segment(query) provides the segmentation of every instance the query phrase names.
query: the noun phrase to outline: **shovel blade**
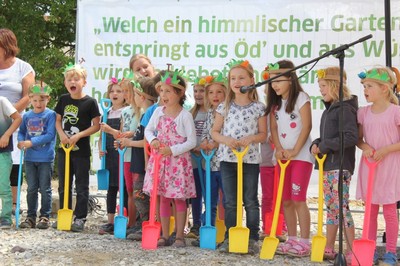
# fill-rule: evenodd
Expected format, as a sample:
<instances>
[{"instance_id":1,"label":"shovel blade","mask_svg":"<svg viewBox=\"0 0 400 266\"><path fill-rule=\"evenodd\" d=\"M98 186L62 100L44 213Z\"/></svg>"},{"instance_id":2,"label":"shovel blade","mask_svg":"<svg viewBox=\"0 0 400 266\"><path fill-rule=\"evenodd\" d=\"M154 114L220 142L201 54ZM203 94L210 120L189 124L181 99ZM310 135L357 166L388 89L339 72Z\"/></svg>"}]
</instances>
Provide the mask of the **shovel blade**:
<instances>
[{"instance_id":1,"label":"shovel blade","mask_svg":"<svg viewBox=\"0 0 400 266\"><path fill-rule=\"evenodd\" d=\"M270 234L272 225L273 217L273 212L268 212L267 214L266 212L265 219L266 222L265 227L265 232L266 234ZM276 234L277 236L281 236L283 227L284 215L280 213L278 217L278 222L276 230Z\"/></svg>"},{"instance_id":2,"label":"shovel blade","mask_svg":"<svg viewBox=\"0 0 400 266\"><path fill-rule=\"evenodd\" d=\"M229 230L229 252L234 253L248 253L248 249L249 239L250 230L248 228L240 226L235 226L237 227L231 227Z\"/></svg>"},{"instance_id":3,"label":"shovel blade","mask_svg":"<svg viewBox=\"0 0 400 266\"><path fill-rule=\"evenodd\" d=\"M217 229L213 226L202 226L200 229L200 248L207 249L215 250L216 248Z\"/></svg>"},{"instance_id":4,"label":"shovel blade","mask_svg":"<svg viewBox=\"0 0 400 266\"><path fill-rule=\"evenodd\" d=\"M327 238L321 235L317 235L312 238L311 255L311 261L316 262L322 262L324 254Z\"/></svg>"},{"instance_id":5,"label":"shovel blade","mask_svg":"<svg viewBox=\"0 0 400 266\"><path fill-rule=\"evenodd\" d=\"M146 220L143 224L142 229L143 227L142 236L142 248L148 250L153 250L157 249L157 243L160 235L161 229L161 224L158 222L151 223L147 221Z\"/></svg>"},{"instance_id":6,"label":"shovel blade","mask_svg":"<svg viewBox=\"0 0 400 266\"><path fill-rule=\"evenodd\" d=\"M121 215L119 215L114 218L114 236L117 238L121 239L125 239L126 237L127 221L128 223L127 218Z\"/></svg>"},{"instance_id":7,"label":"shovel blade","mask_svg":"<svg viewBox=\"0 0 400 266\"><path fill-rule=\"evenodd\" d=\"M73 215L73 211L69 209L62 209L58 210L57 229L60 230L66 231L70 231L71 229Z\"/></svg>"},{"instance_id":8,"label":"shovel blade","mask_svg":"<svg viewBox=\"0 0 400 266\"><path fill-rule=\"evenodd\" d=\"M376 245L375 241L367 239L362 239L358 240L354 240L353 243L353 247L352 264L350 265L372 265L373 263L373 258Z\"/></svg>"},{"instance_id":9,"label":"shovel blade","mask_svg":"<svg viewBox=\"0 0 400 266\"><path fill-rule=\"evenodd\" d=\"M217 218L215 223L216 227L217 234L216 241L218 243L222 243L224 241L225 237L226 228L223 220L221 220Z\"/></svg>"},{"instance_id":10,"label":"shovel blade","mask_svg":"<svg viewBox=\"0 0 400 266\"><path fill-rule=\"evenodd\" d=\"M97 171L98 189L99 190L108 190L109 182L109 171L106 169L100 169Z\"/></svg>"},{"instance_id":11,"label":"shovel blade","mask_svg":"<svg viewBox=\"0 0 400 266\"><path fill-rule=\"evenodd\" d=\"M175 228L175 218L174 216L170 216L169 227L169 235L170 235L174 232Z\"/></svg>"},{"instance_id":12,"label":"shovel blade","mask_svg":"<svg viewBox=\"0 0 400 266\"><path fill-rule=\"evenodd\" d=\"M275 237L271 237L265 237L263 241L263 243L260 254L260 259L266 259L270 260L274 258L275 253L279 243L279 239Z\"/></svg>"}]
</instances>

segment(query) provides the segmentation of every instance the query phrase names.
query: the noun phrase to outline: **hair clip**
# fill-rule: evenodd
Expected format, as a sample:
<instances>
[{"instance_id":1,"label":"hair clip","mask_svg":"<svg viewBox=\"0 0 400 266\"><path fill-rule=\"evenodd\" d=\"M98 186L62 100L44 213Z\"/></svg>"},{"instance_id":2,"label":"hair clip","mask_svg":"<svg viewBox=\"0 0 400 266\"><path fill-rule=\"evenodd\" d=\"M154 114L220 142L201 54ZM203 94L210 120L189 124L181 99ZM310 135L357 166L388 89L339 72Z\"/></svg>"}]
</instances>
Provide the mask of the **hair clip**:
<instances>
[{"instance_id":1,"label":"hair clip","mask_svg":"<svg viewBox=\"0 0 400 266\"><path fill-rule=\"evenodd\" d=\"M42 87L38 85L34 85L30 90L30 93L33 94L42 94L49 95L51 91L52 90L50 86L46 85L47 86Z\"/></svg>"},{"instance_id":2,"label":"hair clip","mask_svg":"<svg viewBox=\"0 0 400 266\"><path fill-rule=\"evenodd\" d=\"M326 73L325 69L319 69L319 71L318 69L316 73L318 78L319 79L324 79L326 77Z\"/></svg>"},{"instance_id":3,"label":"hair clip","mask_svg":"<svg viewBox=\"0 0 400 266\"><path fill-rule=\"evenodd\" d=\"M112 77L109 82L109 85L113 84L114 85L118 84L121 80L116 78L117 77Z\"/></svg>"},{"instance_id":4,"label":"hair clip","mask_svg":"<svg viewBox=\"0 0 400 266\"><path fill-rule=\"evenodd\" d=\"M369 71L359 73L358 75L362 80L367 79L371 79L383 82L390 82L390 78L388 73L387 72L379 73L377 69L376 68Z\"/></svg>"},{"instance_id":5,"label":"hair clip","mask_svg":"<svg viewBox=\"0 0 400 266\"><path fill-rule=\"evenodd\" d=\"M232 59L231 61L226 64L231 69L238 66L241 66L245 68L248 68L249 64L249 61L245 60L238 60Z\"/></svg>"}]
</instances>

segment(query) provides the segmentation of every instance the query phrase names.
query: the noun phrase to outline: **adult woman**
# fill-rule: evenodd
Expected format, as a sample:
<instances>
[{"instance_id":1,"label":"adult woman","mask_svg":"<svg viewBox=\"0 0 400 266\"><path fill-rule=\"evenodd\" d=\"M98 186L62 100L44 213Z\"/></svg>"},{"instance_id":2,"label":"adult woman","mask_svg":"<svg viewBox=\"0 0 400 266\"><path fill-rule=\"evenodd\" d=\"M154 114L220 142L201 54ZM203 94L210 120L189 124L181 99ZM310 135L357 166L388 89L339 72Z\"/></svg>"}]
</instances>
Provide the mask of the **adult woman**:
<instances>
[{"instance_id":1,"label":"adult woman","mask_svg":"<svg viewBox=\"0 0 400 266\"><path fill-rule=\"evenodd\" d=\"M16 57L19 52L16 35L11 30L4 28L0 28L0 96L5 96L12 103L19 113L23 112L26 108L28 106L29 100L28 94L29 86L35 82L35 72L30 64ZM13 157L13 166L10 178L13 195L13 212L15 211L16 195L18 182L17 182L20 152L16 147L17 142L16 137L17 133L13 135L14 152L12 153Z\"/></svg>"}]
</instances>

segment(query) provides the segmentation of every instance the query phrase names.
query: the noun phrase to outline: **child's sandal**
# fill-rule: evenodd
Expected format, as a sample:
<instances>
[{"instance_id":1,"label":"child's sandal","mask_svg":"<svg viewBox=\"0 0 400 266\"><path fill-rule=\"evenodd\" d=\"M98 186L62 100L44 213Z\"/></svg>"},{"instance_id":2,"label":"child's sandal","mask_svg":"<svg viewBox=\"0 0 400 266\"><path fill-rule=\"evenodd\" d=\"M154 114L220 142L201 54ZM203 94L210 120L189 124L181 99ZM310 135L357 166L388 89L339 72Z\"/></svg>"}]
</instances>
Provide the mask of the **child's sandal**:
<instances>
[{"instance_id":1,"label":"child's sandal","mask_svg":"<svg viewBox=\"0 0 400 266\"><path fill-rule=\"evenodd\" d=\"M296 257L301 257L310 256L310 245L299 241L297 241L296 244L292 245L292 247L288 250L287 254Z\"/></svg>"},{"instance_id":2,"label":"child's sandal","mask_svg":"<svg viewBox=\"0 0 400 266\"><path fill-rule=\"evenodd\" d=\"M334 251L334 249L330 247L326 247L324 253L324 257L322 257L326 260L334 260L336 255L338 254Z\"/></svg>"},{"instance_id":3,"label":"child's sandal","mask_svg":"<svg viewBox=\"0 0 400 266\"><path fill-rule=\"evenodd\" d=\"M157 246L160 247L170 246L170 243L168 239L162 236L158 239Z\"/></svg>"},{"instance_id":4,"label":"child's sandal","mask_svg":"<svg viewBox=\"0 0 400 266\"><path fill-rule=\"evenodd\" d=\"M184 239L182 238L176 238L175 241L172 246L176 248L181 248L186 247L186 243Z\"/></svg>"},{"instance_id":5,"label":"child's sandal","mask_svg":"<svg viewBox=\"0 0 400 266\"><path fill-rule=\"evenodd\" d=\"M288 253L288 251L292 246L292 245L296 244L296 241L291 239L290 239L283 243L280 243L277 248L276 251L277 254L284 255Z\"/></svg>"}]
</instances>

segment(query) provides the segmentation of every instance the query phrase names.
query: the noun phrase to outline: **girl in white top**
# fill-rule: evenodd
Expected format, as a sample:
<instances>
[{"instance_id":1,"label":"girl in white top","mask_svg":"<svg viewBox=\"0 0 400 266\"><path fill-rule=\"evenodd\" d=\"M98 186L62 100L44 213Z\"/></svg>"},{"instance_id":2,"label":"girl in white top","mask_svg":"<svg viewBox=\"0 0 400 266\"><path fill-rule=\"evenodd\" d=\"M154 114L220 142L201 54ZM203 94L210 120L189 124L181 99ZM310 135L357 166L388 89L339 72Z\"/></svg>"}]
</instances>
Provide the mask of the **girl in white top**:
<instances>
[{"instance_id":1,"label":"girl in white top","mask_svg":"<svg viewBox=\"0 0 400 266\"><path fill-rule=\"evenodd\" d=\"M258 144L265 141L267 136L267 122L265 114L265 105L259 102L256 90L244 93L239 92L242 86L248 86L254 84L254 70L248 61L238 60L233 60L228 64L230 68L228 76L229 91L224 103L222 103L217 107L215 119L211 134L213 140L220 143L217 156L221 159L220 167L221 175L225 196L225 223L226 227L225 240L220 249L221 252L227 252L229 246L228 233L230 228L236 225L237 197L237 159L232 149L242 150L249 146L248 151L243 158L243 200L246 213L246 225L250 230L250 239L247 251L251 254L257 253L259 249L258 245L260 213L257 195L258 187L259 165L261 158Z\"/></svg>"},{"instance_id":2,"label":"girl in white top","mask_svg":"<svg viewBox=\"0 0 400 266\"><path fill-rule=\"evenodd\" d=\"M310 231L310 212L307 205L306 200L307 191L313 166L313 158L308 150L311 144L311 140L310 133L312 125L311 114L311 108L309 96L304 92L299 82L295 72L290 72L272 81L267 88L267 113L271 113L270 117L271 133L272 139L276 149L275 156L277 160L291 160L286 169L282 198L284 210L284 214L288 232L288 241L279 245L276 252L279 254L289 254L293 256L310 256L310 243L309 239ZM274 64L270 64L267 68L270 78L294 68L293 62L283 60ZM300 228L300 239L297 239L297 221L299 222Z\"/></svg>"}]
</instances>

